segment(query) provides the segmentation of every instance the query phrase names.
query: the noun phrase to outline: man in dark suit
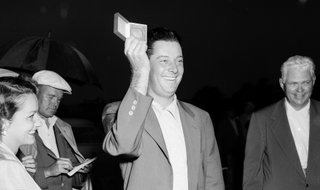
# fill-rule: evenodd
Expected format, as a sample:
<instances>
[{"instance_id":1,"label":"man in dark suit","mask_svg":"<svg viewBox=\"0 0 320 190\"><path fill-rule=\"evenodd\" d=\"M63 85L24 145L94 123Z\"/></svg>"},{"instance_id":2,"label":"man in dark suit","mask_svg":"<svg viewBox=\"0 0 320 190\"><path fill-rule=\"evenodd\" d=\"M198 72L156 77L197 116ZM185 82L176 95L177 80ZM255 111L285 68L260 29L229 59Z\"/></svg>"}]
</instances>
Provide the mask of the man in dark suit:
<instances>
[{"instance_id":1,"label":"man in dark suit","mask_svg":"<svg viewBox=\"0 0 320 190\"><path fill-rule=\"evenodd\" d=\"M218 124L217 135L217 140L219 147L222 162L222 166L227 170L225 170L226 178L225 182L229 190L237 190L241 189L242 185L243 162L244 158L244 146L245 142L244 137L242 133L242 129L240 123L239 125L239 120L236 116L236 110L234 106L227 103L226 110L226 117L222 118Z\"/></svg>"},{"instance_id":2,"label":"man in dark suit","mask_svg":"<svg viewBox=\"0 0 320 190\"><path fill-rule=\"evenodd\" d=\"M179 36L173 31L163 28L157 28L148 32L148 44L131 37L125 41L125 52L130 62L132 70L131 84L118 109L116 103L105 110L103 116L110 124L104 122L107 132L103 145L103 149L110 154L116 156L121 156L123 160L121 167L124 180L124 189L129 190L205 190L224 190L224 185L218 148L215 138L212 122L208 113L190 104L178 100L175 93L182 78L184 70L182 50ZM116 119L110 119L110 115L114 117L116 111Z\"/></svg>"},{"instance_id":3,"label":"man in dark suit","mask_svg":"<svg viewBox=\"0 0 320 190\"><path fill-rule=\"evenodd\" d=\"M305 189L316 190L320 190L320 102L310 99L316 79L315 72L315 66L312 60L308 57L294 56L288 59L281 67L282 76L279 80L281 86L287 97L276 103L253 114L250 123L247 139L245 155L243 184L244 190L300 190Z\"/></svg>"}]
</instances>

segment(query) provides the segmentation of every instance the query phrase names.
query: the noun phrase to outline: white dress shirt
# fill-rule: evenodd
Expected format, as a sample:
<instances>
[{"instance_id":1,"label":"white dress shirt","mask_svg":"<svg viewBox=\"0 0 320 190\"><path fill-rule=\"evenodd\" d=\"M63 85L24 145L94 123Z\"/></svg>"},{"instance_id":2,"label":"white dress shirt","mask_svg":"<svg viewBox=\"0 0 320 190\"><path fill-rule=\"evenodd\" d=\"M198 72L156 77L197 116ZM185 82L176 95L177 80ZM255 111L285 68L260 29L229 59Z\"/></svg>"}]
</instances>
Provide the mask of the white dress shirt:
<instances>
[{"instance_id":1,"label":"white dress shirt","mask_svg":"<svg viewBox=\"0 0 320 190\"><path fill-rule=\"evenodd\" d=\"M177 106L177 99L174 95L174 101L166 108L164 108L159 104L154 101L152 103L152 107L156 115L160 125L165 142L168 151L170 163L171 163L173 171L173 190L188 190L188 172L187 163L186 148L183 130L179 113L179 110Z\"/></svg>"},{"instance_id":2,"label":"white dress shirt","mask_svg":"<svg viewBox=\"0 0 320 190\"><path fill-rule=\"evenodd\" d=\"M295 144L304 173L307 168L308 162L307 164L308 157L309 139L310 119L310 112L309 114L310 106L310 99L307 105L303 108L301 110L297 111L289 104L287 100L285 102L286 111L290 127L294 140Z\"/></svg>"},{"instance_id":3,"label":"white dress shirt","mask_svg":"<svg viewBox=\"0 0 320 190\"><path fill-rule=\"evenodd\" d=\"M48 119L50 125L48 127L44 119L39 116L38 115L40 122L41 120L41 125L37 130L39 135L43 142L45 146L49 149L55 154L57 158L59 158L59 154L58 147L57 147L55 135L53 127L58 117L54 116Z\"/></svg>"},{"instance_id":4,"label":"white dress shirt","mask_svg":"<svg viewBox=\"0 0 320 190\"><path fill-rule=\"evenodd\" d=\"M232 119L228 117L229 121L230 121L237 136L239 135L239 134L235 120L236 119Z\"/></svg>"}]
</instances>

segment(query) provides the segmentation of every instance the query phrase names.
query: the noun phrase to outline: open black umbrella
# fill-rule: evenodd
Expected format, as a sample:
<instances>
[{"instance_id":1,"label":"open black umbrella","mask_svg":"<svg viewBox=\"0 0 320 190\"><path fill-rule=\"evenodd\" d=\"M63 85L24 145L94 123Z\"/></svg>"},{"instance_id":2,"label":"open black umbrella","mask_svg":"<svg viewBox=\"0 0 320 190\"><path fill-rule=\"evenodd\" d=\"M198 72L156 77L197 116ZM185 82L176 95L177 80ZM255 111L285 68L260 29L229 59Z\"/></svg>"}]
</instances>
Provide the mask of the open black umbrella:
<instances>
[{"instance_id":1,"label":"open black umbrella","mask_svg":"<svg viewBox=\"0 0 320 190\"><path fill-rule=\"evenodd\" d=\"M21 39L13 40L3 45L0 49L0 67L5 68L11 69L15 70L26 71L33 73L44 69L49 70L55 71L62 76L72 80L74 82L84 84L92 84L97 86L101 88L99 80L95 73L93 68L89 62L83 54L75 48L71 46L49 38L33 37L28 37Z\"/></svg>"}]
</instances>

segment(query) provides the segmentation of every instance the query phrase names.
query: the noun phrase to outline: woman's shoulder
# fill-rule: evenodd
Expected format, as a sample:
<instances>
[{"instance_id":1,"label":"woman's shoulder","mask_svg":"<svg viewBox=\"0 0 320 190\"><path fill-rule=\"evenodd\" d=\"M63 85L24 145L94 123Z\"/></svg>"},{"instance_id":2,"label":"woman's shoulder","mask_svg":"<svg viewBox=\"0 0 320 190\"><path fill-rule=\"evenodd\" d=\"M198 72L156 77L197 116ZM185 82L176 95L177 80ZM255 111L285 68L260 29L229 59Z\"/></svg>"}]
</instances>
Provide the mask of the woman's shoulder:
<instances>
[{"instance_id":1,"label":"woman's shoulder","mask_svg":"<svg viewBox=\"0 0 320 190\"><path fill-rule=\"evenodd\" d=\"M0 166L3 166L4 162L7 165L20 165L21 163L16 156L9 152L7 150L0 146Z\"/></svg>"}]
</instances>

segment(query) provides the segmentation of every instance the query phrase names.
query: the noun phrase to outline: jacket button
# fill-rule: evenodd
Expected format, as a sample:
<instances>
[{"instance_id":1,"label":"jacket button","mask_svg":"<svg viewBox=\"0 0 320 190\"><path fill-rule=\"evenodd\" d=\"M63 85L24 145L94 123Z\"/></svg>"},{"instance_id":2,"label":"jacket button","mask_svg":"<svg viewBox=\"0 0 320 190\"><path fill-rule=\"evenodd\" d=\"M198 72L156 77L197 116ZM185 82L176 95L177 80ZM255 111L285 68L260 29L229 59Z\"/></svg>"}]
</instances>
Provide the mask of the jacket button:
<instances>
[{"instance_id":1,"label":"jacket button","mask_svg":"<svg viewBox=\"0 0 320 190\"><path fill-rule=\"evenodd\" d=\"M305 184L305 187L308 187L308 184Z\"/></svg>"}]
</instances>

